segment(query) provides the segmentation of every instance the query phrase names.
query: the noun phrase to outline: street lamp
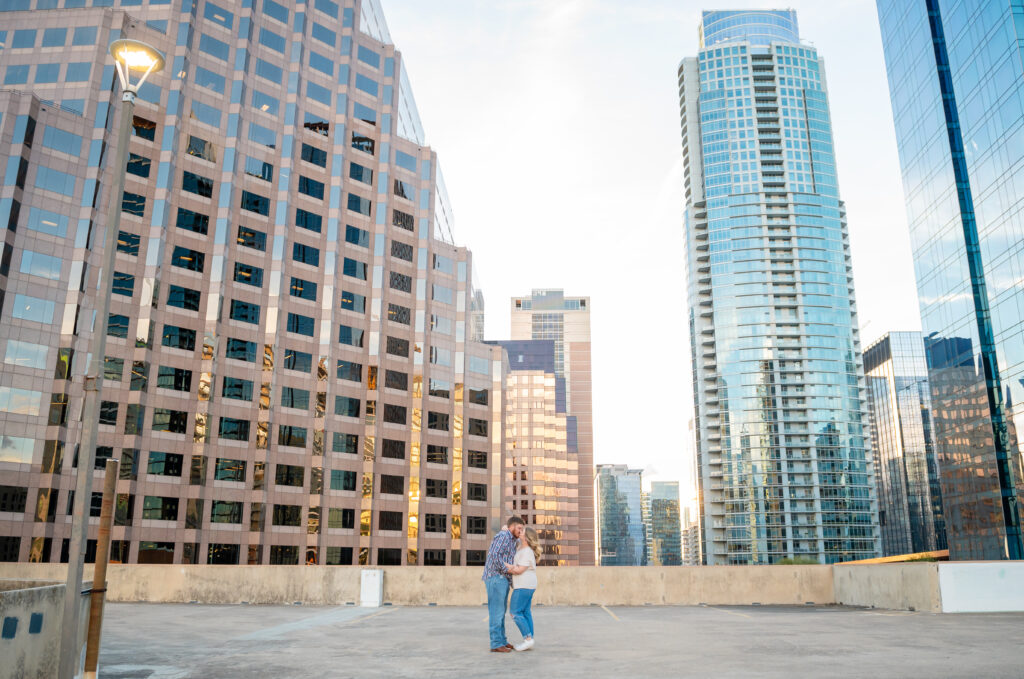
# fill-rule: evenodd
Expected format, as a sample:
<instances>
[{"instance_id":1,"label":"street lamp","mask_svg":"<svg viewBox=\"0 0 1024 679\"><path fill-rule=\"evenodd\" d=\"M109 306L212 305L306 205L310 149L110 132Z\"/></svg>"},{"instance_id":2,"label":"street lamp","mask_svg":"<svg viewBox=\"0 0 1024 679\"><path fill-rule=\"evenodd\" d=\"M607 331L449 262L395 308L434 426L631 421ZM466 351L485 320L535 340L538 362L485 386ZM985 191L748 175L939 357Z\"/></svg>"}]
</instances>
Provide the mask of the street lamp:
<instances>
[{"instance_id":1,"label":"street lamp","mask_svg":"<svg viewBox=\"0 0 1024 679\"><path fill-rule=\"evenodd\" d=\"M129 39L118 39L110 44L110 53L114 58L122 90L122 104L112 186L107 215L102 267L99 272L96 294L96 313L93 324L89 363L84 380L84 404L69 554L61 647L60 679L72 679L82 669L79 643L81 590L88 529L88 514L91 503L91 489L97 439L100 401L101 375L105 353L106 335L105 327L109 314L112 280L124 187L135 101L138 90L150 74L161 71L166 60L158 50L143 42ZM103 588L105 583L94 583L93 588ZM138 79L132 84L133 74Z\"/></svg>"}]
</instances>

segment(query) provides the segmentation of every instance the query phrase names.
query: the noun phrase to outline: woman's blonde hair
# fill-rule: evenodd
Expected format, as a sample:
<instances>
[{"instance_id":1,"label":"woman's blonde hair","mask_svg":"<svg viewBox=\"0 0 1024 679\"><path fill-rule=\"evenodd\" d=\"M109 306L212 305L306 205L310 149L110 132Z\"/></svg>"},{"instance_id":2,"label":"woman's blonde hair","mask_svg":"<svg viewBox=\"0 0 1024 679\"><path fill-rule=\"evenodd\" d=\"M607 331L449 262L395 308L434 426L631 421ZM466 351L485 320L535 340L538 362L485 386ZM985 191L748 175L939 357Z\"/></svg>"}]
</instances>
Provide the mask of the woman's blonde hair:
<instances>
[{"instance_id":1,"label":"woman's blonde hair","mask_svg":"<svg viewBox=\"0 0 1024 679\"><path fill-rule=\"evenodd\" d=\"M526 542L533 552L537 561L541 559L542 551L539 542L539 537L537 533L534 529L527 527L525 531Z\"/></svg>"}]
</instances>

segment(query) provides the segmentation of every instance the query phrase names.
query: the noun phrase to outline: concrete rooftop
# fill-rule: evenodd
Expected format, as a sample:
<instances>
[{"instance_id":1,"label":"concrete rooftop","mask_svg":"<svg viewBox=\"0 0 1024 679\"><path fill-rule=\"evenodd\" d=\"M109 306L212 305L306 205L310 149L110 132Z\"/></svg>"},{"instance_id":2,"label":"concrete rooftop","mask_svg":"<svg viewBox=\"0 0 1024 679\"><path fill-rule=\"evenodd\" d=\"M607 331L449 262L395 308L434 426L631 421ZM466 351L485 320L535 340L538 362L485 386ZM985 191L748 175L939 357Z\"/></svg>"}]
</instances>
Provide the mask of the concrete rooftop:
<instances>
[{"instance_id":1,"label":"concrete rooftop","mask_svg":"<svg viewBox=\"0 0 1024 679\"><path fill-rule=\"evenodd\" d=\"M377 677L495 677L511 670L535 677L619 677L738 676L779 677L824 676L1019 677L1024 659L1020 638L1024 614L938 614L836 607L675 607L537 607L534 611L538 647L527 653L489 654L484 607L389 607L385 608L162 604L108 604L105 615L99 675L105 679ZM521 638L509 619L506 624L512 642Z\"/></svg>"}]
</instances>

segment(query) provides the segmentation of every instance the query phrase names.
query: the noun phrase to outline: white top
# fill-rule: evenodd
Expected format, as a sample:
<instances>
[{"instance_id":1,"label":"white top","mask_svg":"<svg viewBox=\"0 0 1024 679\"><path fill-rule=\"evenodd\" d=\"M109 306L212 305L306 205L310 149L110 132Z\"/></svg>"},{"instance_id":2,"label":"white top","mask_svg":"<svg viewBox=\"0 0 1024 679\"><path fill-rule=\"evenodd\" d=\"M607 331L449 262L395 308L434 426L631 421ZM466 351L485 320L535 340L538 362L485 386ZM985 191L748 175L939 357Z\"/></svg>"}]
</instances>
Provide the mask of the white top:
<instances>
[{"instance_id":1,"label":"white top","mask_svg":"<svg viewBox=\"0 0 1024 679\"><path fill-rule=\"evenodd\" d=\"M516 553L513 561L513 565L520 566L526 566L529 568L521 574L513 575L513 589L537 589L536 562L534 552L530 547L520 547Z\"/></svg>"}]
</instances>

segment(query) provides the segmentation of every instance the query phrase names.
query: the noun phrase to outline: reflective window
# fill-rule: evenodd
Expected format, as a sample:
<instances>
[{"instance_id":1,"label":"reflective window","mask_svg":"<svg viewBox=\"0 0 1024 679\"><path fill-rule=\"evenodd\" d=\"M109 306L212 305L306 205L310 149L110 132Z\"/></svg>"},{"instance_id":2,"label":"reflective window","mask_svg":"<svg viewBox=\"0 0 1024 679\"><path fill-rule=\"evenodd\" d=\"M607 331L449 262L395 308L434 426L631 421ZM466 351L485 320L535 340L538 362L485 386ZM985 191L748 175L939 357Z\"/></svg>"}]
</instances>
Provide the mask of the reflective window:
<instances>
[{"instance_id":1,"label":"reflective window","mask_svg":"<svg viewBox=\"0 0 1024 679\"><path fill-rule=\"evenodd\" d=\"M318 181L305 176L299 175L298 192L319 200L323 199L325 186L323 182Z\"/></svg>"},{"instance_id":2,"label":"reflective window","mask_svg":"<svg viewBox=\"0 0 1024 679\"><path fill-rule=\"evenodd\" d=\"M263 0L263 12L267 15L283 23L288 24L289 12L287 8L271 0Z\"/></svg>"},{"instance_id":3,"label":"reflective window","mask_svg":"<svg viewBox=\"0 0 1024 679\"><path fill-rule=\"evenodd\" d=\"M249 441L250 423L248 420L225 417L221 417L218 426L218 437L223 439L230 440Z\"/></svg>"},{"instance_id":4,"label":"reflective window","mask_svg":"<svg viewBox=\"0 0 1024 679\"><path fill-rule=\"evenodd\" d=\"M315 301L317 293L317 284L314 282L295 277L291 277L291 283L289 289L290 296Z\"/></svg>"},{"instance_id":5,"label":"reflective window","mask_svg":"<svg viewBox=\"0 0 1024 679\"><path fill-rule=\"evenodd\" d=\"M312 113L306 112L304 116L304 128L310 131L323 136L329 136L330 123L327 121Z\"/></svg>"},{"instance_id":6,"label":"reflective window","mask_svg":"<svg viewBox=\"0 0 1024 679\"><path fill-rule=\"evenodd\" d=\"M346 225L346 231L345 238L346 242L362 247L369 248L369 235L368 231L351 225Z\"/></svg>"},{"instance_id":7,"label":"reflective window","mask_svg":"<svg viewBox=\"0 0 1024 679\"><path fill-rule=\"evenodd\" d=\"M10 339L7 343L4 359L5 364L28 368L41 369L47 369L47 346Z\"/></svg>"},{"instance_id":8,"label":"reflective window","mask_svg":"<svg viewBox=\"0 0 1024 679\"><path fill-rule=\"evenodd\" d=\"M177 212L176 227L204 235L208 233L209 218L208 216L179 207Z\"/></svg>"},{"instance_id":9,"label":"reflective window","mask_svg":"<svg viewBox=\"0 0 1024 679\"><path fill-rule=\"evenodd\" d=\"M37 169L36 183L36 187L42 189L52 191L63 195L69 198L75 194L76 180L74 175L40 165Z\"/></svg>"},{"instance_id":10,"label":"reflective window","mask_svg":"<svg viewBox=\"0 0 1024 679\"><path fill-rule=\"evenodd\" d=\"M44 31L41 47L61 47L65 45L67 37L67 28L49 28Z\"/></svg>"},{"instance_id":11,"label":"reflective window","mask_svg":"<svg viewBox=\"0 0 1024 679\"><path fill-rule=\"evenodd\" d=\"M129 322L128 316L117 314L108 314L107 330L106 333L108 336L120 338L127 338Z\"/></svg>"},{"instance_id":12,"label":"reflective window","mask_svg":"<svg viewBox=\"0 0 1024 679\"><path fill-rule=\"evenodd\" d=\"M327 162L327 152L316 147L303 143L301 151L301 159L324 168L326 168Z\"/></svg>"},{"instance_id":13,"label":"reflective window","mask_svg":"<svg viewBox=\"0 0 1024 679\"><path fill-rule=\"evenodd\" d=\"M349 177L357 181L359 181L372 186L373 178L373 170L352 162L350 162L350 166Z\"/></svg>"},{"instance_id":14,"label":"reflective window","mask_svg":"<svg viewBox=\"0 0 1024 679\"><path fill-rule=\"evenodd\" d=\"M312 355L308 353L292 349L285 349L283 364L284 369L307 373L311 372L312 366Z\"/></svg>"},{"instance_id":15,"label":"reflective window","mask_svg":"<svg viewBox=\"0 0 1024 679\"><path fill-rule=\"evenodd\" d=\"M233 320L253 324L259 324L261 307L257 304L231 299L229 317Z\"/></svg>"},{"instance_id":16,"label":"reflective window","mask_svg":"<svg viewBox=\"0 0 1024 679\"><path fill-rule=\"evenodd\" d=\"M306 448L307 432L306 428L286 425L280 425L278 429L278 445L288 447Z\"/></svg>"},{"instance_id":17,"label":"reflective window","mask_svg":"<svg viewBox=\"0 0 1024 679\"><path fill-rule=\"evenodd\" d=\"M159 366L157 377L157 387L178 391L187 392L191 391L192 371L190 370L166 366Z\"/></svg>"},{"instance_id":18,"label":"reflective window","mask_svg":"<svg viewBox=\"0 0 1024 679\"><path fill-rule=\"evenodd\" d=\"M274 116L278 115L279 109L279 100L275 97L254 89L252 96L252 106L257 109Z\"/></svg>"},{"instance_id":19,"label":"reflective window","mask_svg":"<svg viewBox=\"0 0 1024 679\"><path fill-rule=\"evenodd\" d=\"M411 183L400 180L396 178L393 182L393 191L395 196L411 201L415 200L415 189Z\"/></svg>"},{"instance_id":20,"label":"reflective window","mask_svg":"<svg viewBox=\"0 0 1024 679\"><path fill-rule=\"evenodd\" d=\"M223 398L236 400L253 401L254 385L252 381L234 377L224 376L222 384L222 390L221 394Z\"/></svg>"},{"instance_id":21,"label":"reflective window","mask_svg":"<svg viewBox=\"0 0 1024 679\"><path fill-rule=\"evenodd\" d=\"M331 59L312 50L310 50L309 57L309 63L310 67L331 77L333 77L335 64Z\"/></svg>"},{"instance_id":22,"label":"reflective window","mask_svg":"<svg viewBox=\"0 0 1024 679\"><path fill-rule=\"evenodd\" d=\"M79 26L74 29L72 40L72 46L91 46L96 44L97 40L97 26Z\"/></svg>"},{"instance_id":23,"label":"reflective window","mask_svg":"<svg viewBox=\"0 0 1024 679\"><path fill-rule=\"evenodd\" d=\"M248 155L245 159L244 170L246 174L269 182L273 180L274 166L270 163Z\"/></svg>"},{"instance_id":24,"label":"reflective window","mask_svg":"<svg viewBox=\"0 0 1024 679\"><path fill-rule=\"evenodd\" d=\"M263 269L255 266L239 262L236 262L234 268L234 281L256 287L261 287L263 280Z\"/></svg>"},{"instance_id":25,"label":"reflective window","mask_svg":"<svg viewBox=\"0 0 1024 679\"><path fill-rule=\"evenodd\" d=\"M283 83L283 70L279 67L271 63L260 59L256 59L255 74L270 81L276 85Z\"/></svg>"},{"instance_id":26,"label":"reflective window","mask_svg":"<svg viewBox=\"0 0 1024 679\"><path fill-rule=\"evenodd\" d=\"M39 416L43 396L42 392L16 388L0 386L0 412L33 416Z\"/></svg>"},{"instance_id":27,"label":"reflective window","mask_svg":"<svg viewBox=\"0 0 1024 679\"><path fill-rule=\"evenodd\" d=\"M149 178L151 162L149 158L134 153L130 153L128 162L125 170L130 174L144 178Z\"/></svg>"},{"instance_id":28,"label":"reflective window","mask_svg":"<svg viewBox=\"0 0 1024 679\"><path fill-rule=\"evenodd\" d=\"M375 142L373 138L354 132L352 134L352 148L362 151L371 155L375 154Z\"/></svg>"},{"instance_id":29,"label":"reflective window","mask_svg":"<svg viewBox=\"0 0 1024 679\"><path fill-rule=\"evenodd\" d=\"M293 313L289 313L287 317L287 331L293 333L311 337L315 335L315 319L302 315Z\"/></svg>"},{"instance_id":30,"label":"reflective window","mask_svg":"<svg viewBox=\"0 0 1024 679\"><path fill-rule=\"evenodd\" d=\"M309 390L292 387L281 387L281 405L284 407L308 410L309 406Z\"/></svg>"},{"instance_id":31,"label":"reflective window","mask_svg":"<svg viewBox=\"0 0 1024 679\"><path fill-rule=\"evenodd\" d=\"M353 116L357 119L361 120L372 125L376 125L377 117L376 111L372 108L359 103L360 102L353 102Z\"/></svg>"},{"instance_id":32,"label":"reflective window","mask_svg":"<svg viewBox=\"0 0 1024 679\"><path fill-rule=\"evenodd\" d=\"M435 314L431 314L431 327L432 331L439 334L448 335L452 335L452 320L447 317Z\"/></svg>"},{"instance_id":33,"label":"reflective window","mask_svg":"<svg viewBox=\"0 0 1024 679\"><path fill-rule=\"evenodd\" d=\"M141 217L144 216L146 199L144 195L126 191L122 194L122 211L126 213Z\"/></svg>"},{"instance_id":34,"label":"reflective window","mask_svg":"<svg viewBox=\"0 0 1024 679\"><path fill-rule=\"evenodd\" d=\"M306 93L307 97L323 104L330 107L332 98L330 90L311 81L307 81L306 86Z\"/></svg>"},{"instance_id":35,"label":"reflective window","mask_svg":"<svg viewBox=\"0 0 1024 679\"><path fill-rule=\"evenodd\" d=\"M193 118L203 123L211 126L215 128L219 128L221 119L221 111L216 108L195 100L191 103L191 114Z\"/></svg>"},{"instance_id":36,"label":"reflective window","mask_svg":"<svg viewBox=\"0 0 1024 679\"><path fill-rule=\"evenodd\" d=\"M135 276L131 274L115 271L114 270L111 292L117 295L132 297L134 290Z\"/></svg>"},{"instance_id":37,"label":"reflective window","mask_svg":"<svg viewBox=\"0 0 1024 679\"><path fill-rule=\"evenodd\" d=\"M348 291L343 291L341 295L341 299L340 308L353 311L360 313L365 313L366 300L365 296Z\"/></svg>"},{"instance_id":38,"label":"reflective window","mask_svg":"<svg viewBox=\"0 0 1024 679\"><path fill-rule=\"evenodd\" d=\"M246 461L242 460L226 458L217 458L215 463L214 474L214 480L220 480L238 482L244 482L246 475Z\"/></svg>"},{"instance_id":39,"label":"reflective window","mask_svg":"<svg viewBox=\"0 0 1024 679\"><path fill-rule=\"evenodd\" d=\"M331 470L330 488L333 490L354 491L356 487L357 476L355 471L335 470ZM350 519L349 521L343 521L341 522L349 524L336 526L351 528L353 523ZM348 511L354 518L354 511L350 509L348 510L338 510L341 511Z\"/></svg>"},{"instance_id":40,"label":"reflective window","mask_svg":"<svg viewBox=\"0 0 1024 679\"><path fill-rule=\"evenodd\" d=\"M361 280L367 280L367 264L363 262L346 257L343 261L343 274Z\"/></svg>"},{"instance_id":41,"label":"reflective window","mask_svg":"<svg viewBox=\"0 0 1024 679\"><path fill-rule=\"evenodd\" d=\"M37 31L34 29L22 29L13 31L13 37L10 45L12 49L25 48L31 48L35 46Z\"/></svg>"},{"instance_id":42,"label":"reflective window","mask_svg":"<svg viewBox=\"0 0 1024 679\"><path fill-rule=\"evenodd\" d=\"M315 0L314 6L318 10L336 19L338 15L338 4L332 0Z\"/></svg>"},{"instance_id":43,"label":"reflective window","mask_svg":"<svg viewBox=\"0 0 1024 679\"><path fill-rule=\"evenodd\" d=\"M230 49L229 45L206 34L200 35L199 50L225 62L229 60Z\"/></svg>"},{"instance_id":44,"label":"reflective window","mask_svg":"<svg viewBox=\"0 0 1024 679\"><path fill-rule=\"evenodd\" d=\"M412 262L414 249L411 245L395 240L391 240L391 255L400 259L410 262Z\"/></svg>"},{"instance_id":45,"label":"reflective window","mask_svg":"<svg viewBox=\"0 0 1024 679\"><path fill-rule=\"evenodd\" d=\"M226 358L230 358L248 362L256 362L257 358L257 344L254 342L233 338L227 338L225 354Z\"/></svg>"},{"instance_id":46,"label":"reflective window","mask_svg":"<svg viewBox=\"0 0 1024 679\"><path fill-rule=\"evenodd\" d=\"M163 452L153 451L149 453L147 467L147 474L166 476L181 477L183 466L183 455Z\"/></svg>"},{"instance_id":47,"label":"reflective window","mask_svg":"<svg viewBox=\"0 0 1024 679\"><path fill-rule=\"evenodd\" d=\"M358 454L358 435L346 434L335 432L332 438L332 452L350 454Z\"/></svg>"},{"instance_id":48,"label":"reflective window","mask_svg":"<svg viewBox=\"0 0 1024 679\"><path fill-rule=\"evenodd\" d=\"M60 214L36 207L31 207L26 225L27 228L32 231L62 238L67 236L68 217Z\"/></svg>"},{"instance_id":49,"label":"reflective window","mask_svg":"<svg viewBox=\"0 0 1024 679\"><path fill-rule=\"evenodd\" d=\"M162 346L192 351L195 347L196 331L186 328L164 324L161 341Z\"/></svg>"},{"instance_id":50,"label":"reflective window","mask_svg":"<svg viewBox=\"0 0 1024 679\"><path fill-rule=\"evenodd\" d=\"M35 82L39 84L49 84L58 82L60 71L60 63L42 63L37 65L36 70Z\"/></svg>"},{"instance_id":51,"label":"reflective window","mask_svg":"<svg viewBox=\"0 0 1024 679\"><path fill-rule=\"evenodd\" d=\"M453 300L453 290L448 287L436 284L432 284L432 299L443 303L452 304Z\"/></svg>"},{"instance_id":52,"label":"reflective window","mask_svg":"<svg viewBox=\"0 0 1024 679\"><path fill-rule=\"evenodd\" d=\"M187 432L188 424L188 412L161 408L154 408L152 427L153 431L164 431L175 433L183 434Z\"/></svg>"},{"instance_id":53,"label":"reflective window","mask_svg":"<svg viewBox=\"0 0 1024 679\"><path fill-rule=\"evenodd\" d=\"M412 289L412 285L413 281L412 277L392 270L389 275L389 287L392 289L398 290L409 293Z\"/></svg>"},{"instance_id":54,"label":"reflective window","mask_svg":"<svg viewBox=\"0 0 1024 679\"><path fill-rule=\"evenodd\" d=\"M322 25L313 21L311 33L313 38L333 47L336 45L336 33Z\"/></svg>"},{"instance_id":55,"label":"reflective window","mask_svg":"<svg viewBox=\"0 0 1024 679\"><path fill-rule=\"evenodd\" d=\"M375 68L379 68L381 56L378 53L362 45L359 45L357 54L359 61L367 64Z\"/></svg>"},{"instance_id":56,"label":"reflective window","mask_svg":"<svg viewBox=\"0 0 1024 679\"><path fill-rule=\"evenodd\" d=\"M220 94L224 94L226 83L224 77L210 70L197 66L196 69L195 81L197 85L210 89Z\"/></svg>"},{"instance_id":57,"label":"reflective window","mask_svg":"<svg viewBox=\"0 0 1024 679\"><path fill-rule=\"evenodd\" d=\"M269 215L269 199L265 197L243 190L241 194L241 209L251 211L265 216Z\"/></svg>"},{"instance_id":58,"label":"reflective window","mask_svg":"<svg viewBox=\"0 0 1024 679\"><path fill-rule=\"evenodd\" d=\"M228 11L213 3L208 0L205 4L203 17L230 30L233 28L233 21L234 17L233 13Z\"/></svg>"},{"instance_id":59,"label":"reflective window","mask_svg":"<svg viewBox=\"0 0 1024 679\"><path fill-rule=\"evenodd\" d=\"M399 305L393 303L389 303L388 308L388 320L401 324L408 325L411 323L411 310L407 307Z\"/></svg>"},{"instance_id":60,"label":"reflective window","mask_svg":"<svg viewBox=\"0 0 1024 679\"><path fill-rule=\"evenodd\" d=\"M192 271L201 272L204 270L205 258L205 254L201 252L181 246L175 246L172 252L171 265Z\"/></svg>"},{"instance_id":61,"label":"reflective window","mask_svg":"<svg viewBox=\"0 0 1024 679\"><path fill-rule=\"evenodd\" d=\"M360 399L356 398L340 396L335 396L335 414L341 416L359 418L361 410L361 403Z\"/></svg>"},{"instance_id":62,"label":"reflective window","mask_svg":"<svg viewBox=\"0 0 1024 679\"><path fill-rule=\"evenodd\" d=\"M285 53L286 42L285 38L266 28L261 28L259 35L259 43L269 48L282 54Z\"/></svg>"},{"instance_id":63,"label":"reflective window","mask_svg":"<svg viewBox=\"0 0 1024 679\"><path fill-rule=\"evenodd\" d=\"M356 88L375 97L378 96L379 89L379 85L376 81L369 77L359 73L356 74L355 84Z\"/></svg>"},{"instance_id":64,"label":"reflective window","mask_svg":"<svg viewBox=\"0 0 1024 679\"><path fill-rule=\"evenodd\" d=\"M338 359L336 369L336 377L339 379L356 382L362 382L362 371L363 365L359 363Z\"/></svg>"},{"instance_id":65,"label":"reflective window","mask_svg":"<svg viewBox=\"0 0 1024 679\"><path fill-rule=\"evenodd\" d=\"M353 346L362 347L364 331L358 328L354 328L346 325L339 325L339 343Z\"/></svg>"},{"instance_id":66,"label":"reflective window","mask_svg":"<svg viewBox=\"0 0 1024 679\"><path fill-rule=\"evenodd\" d=\"M417 170L417 160L415 157L405 153L396 149L395 152L395 163L399 166L415 173Z\"/></svg>"},{"instance_id":67,"label":"reflective window","mask_svg":"<svg viewBox=\"0 0 1024 679\"><path fill-rule=\"evenodd\" d=\"M349 210L354 212L368 216L371 214L371 209L372 205L370 200L353 193L348 193L347 206Z\"/></svg>"},{"instance_id":68,"label":"reflective window","mask_svg":"<svg viewBox=\"0 0 1024 679\"><path fill-rule=\"evenodd\" d=\"M75 156L79 156L81 152L82 142L82 136L61 129L53 126L47 125L43 135L43 146L48 148Z\"/></svg>"},{"instance_id":69,"label":"reflective window","mask_svg":"<svg viewBox=\"0 0 1024 679\"><path fill-rule=\"evenodd\" d=\"M318 266L320 253L319 249L312 246L299 243L293 243L293 261L295 261L314 266Z\"/></svg>"},{"instance_id":70,"label":"reflective window","mask_svg":"<svg viewBox=\"0 0 1024 679\"><path fill-rule=\"evenodd\" d=\"M37 276L50 280L59 280L61 274L62 258L35 252L28 250L24 250L22 254L20 269L21 273Z\"/></svg>"},{"instance_id":71,"label":"reflective window","mask_svg":"<svg viewBox=\"0 0 1024 679\"><path fill-rule=\"evenodd\" d=\"M276 148L277 137L276 132L255 123L250 123L249 128L249 140L257 143L272 149Z\"/></svg>"},{"instance_id":72,"label":"reflective window","mask_svg":"<svg viewBox=\"0 0 1024 679\"><path fill-rule=\"evenodd\" d=\"M261 251L265 251L266 245L266 233L247 227L239 226L237 238L236 242L240 245Z\"/></svg>"},{"instance_id":73,"label":"reflective window","mask_svg":"<svg viewBox=\"0 0 1024 679\"><path fill-rule=\"evenodd\" d=\"M309 212L300 208L296 208L296 226L318 233L321 233L322 223L322 216Z\"/></svg>"},{"instance_id":74,"label":"reflective window","mask_svg":"<svg viewBox=\"0 0 1024 679\"><path fill-rule=\"evenodd\" d=\"M198 137L190 135L186 152L187 154L212 162L216 162L216 153L215 146L210 142ZM208 180L210 183L212 191L212 180Z\"/></svg>"},{"instance_id":75,"label":"reflective window","mask_svg":"<svg viewBox=\"0 0 1024 679\"><path fill-rule=\"evenodd\" d=\"M89 80L92 66L91 62L74 62L67 64L65 75L65 82L84 82Z\"/></svg>"},{"instance_id":76,"label":"reflective window","mask_svg":"<svg viewBox=\"0 0 1024 679\"><path fill-rule=\"evenodd\" d=\"M200 306L201 296L200 291L176 285L169 285L168 292L167 305L173 307L194 311L198 311Z\"/></svg>"}]
</instances>

